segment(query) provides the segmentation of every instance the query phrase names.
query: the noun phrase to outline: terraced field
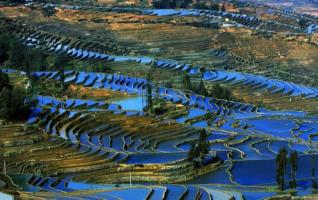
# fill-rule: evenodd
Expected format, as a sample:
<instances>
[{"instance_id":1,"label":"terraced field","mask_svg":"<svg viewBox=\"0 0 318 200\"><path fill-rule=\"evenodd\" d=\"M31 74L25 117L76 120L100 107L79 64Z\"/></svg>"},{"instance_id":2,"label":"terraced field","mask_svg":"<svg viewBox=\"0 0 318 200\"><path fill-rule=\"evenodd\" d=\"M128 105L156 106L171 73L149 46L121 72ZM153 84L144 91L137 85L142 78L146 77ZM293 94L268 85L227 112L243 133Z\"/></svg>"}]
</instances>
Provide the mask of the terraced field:
<instances>
[{"instance_id":1,"label":"terraced field","mask_svg":"<svg viewBox=\"0 0 318 200\"><path fill-rule=\"evenodd\" d=\"M30 116L24 122L0 122L1 163L0 190L21 199L199 199L241 200L268 199L277 195L284 195L288 199L311 195L315 198L317 176L315 172L318 164L318 107L317 44L314 39L318 29L317 17L272 6L242 1L228 2L224 5L227 10L198 9L193 7L180 9L156 9L147 1L147 6L134 2L102 1L98 3L49 4L43 3L22 4L0 7L1 17L1 33L7 31L28 49L37 49L46 53L48 58L67 57L69 66L25 67L1 66L0 71L8 75L13 86L23 88L29 81L43 88L35 91L24 102L33 102ZM279 191L277 181L277 157L282 148L290 155L297 151L297 171L293 171L290 162L285 167L286 191ZM191 159L192 148L201 144L202 137L206 137L207 152L198 165L196 160ZM214 96L215 85L231 91L231 98L225 99ZM51 85L60 85L66 88L61 94L50 93ZM48 7L54 10L53 16L46 16L44 10ZM184 77L188 77L192 87L185 88ZM290 182L294 173L297 187L292 187ZM197 89L202 83L205 91L204 95ZM300 20L306 20L306 27L300 25Z\"/></svg>"}]
</instances>

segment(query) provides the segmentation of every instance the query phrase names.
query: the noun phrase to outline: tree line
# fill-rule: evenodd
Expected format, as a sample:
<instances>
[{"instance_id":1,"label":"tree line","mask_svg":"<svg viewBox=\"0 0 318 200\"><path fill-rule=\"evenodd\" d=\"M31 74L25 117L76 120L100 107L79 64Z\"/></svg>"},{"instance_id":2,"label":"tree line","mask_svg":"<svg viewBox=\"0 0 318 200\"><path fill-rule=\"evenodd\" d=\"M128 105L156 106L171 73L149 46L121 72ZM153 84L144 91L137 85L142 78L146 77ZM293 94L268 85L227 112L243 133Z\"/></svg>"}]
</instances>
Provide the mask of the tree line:
<instances>
[{"instance_id":1,"label":"tree line","mask_svg":"<svg viewBox=\"0 0 318 200\"><path fill-rule=\"evenodd\" d=\"M38 49L31 49L22 44L16 39L11 35L3 33L1 34L0 35L0 65L9 67L15 69L24 71L28 73L31 71L31 67L35 70L45 70L47 65L48 65L48 59L49 55Z\"/></svg>"},{"instance_id":2,"label":"tree line","mask_svg":"<svg viewBox=\"0 0 318 200\"><path fill-rule=\"evenodd\" d=\"M200 80L199 84L196 85L191 83L190 77L185 71L182 75L181 81L182 83L182 89L190 91L192 91L197 94L204 96L216 98L220 99L231 100L235 100L235 99L232 94L232 92L229 88L222 86L219 84L215 84L213 85L211 90L207 90L205 85L203 79Z\"/></svg>"},{"instance_id":3,"label":"tree line","mask_svg":"<svg viewBox=\"0 0 318 200\"><path fill-rule=\"evenodd\" d=\"M27 119L30 113L30 109L31 103L26 104L25 102L26 92L27 91L22 88L17 88L10 84L10 80L8 75L7 74L0 71L0 119L5 120L16 121L23 120Z\"/></svg>"},{"instance_id":4,"label":"tree line","mask_svg":"<svg viewBox=\"0 0 318 200\"><path fill-rule=\"evenodd\" d=\"M201 168L202 167L211 163L215 163L220 161L223 162L221 158L217 155L213 156L214 157L209 156L209 143L208 136L205 129L204 128L200 130L199 139L193 142L192 141L190 148L188 152L188 161L193 164L194 168L197 169Z\"/></svg>"},{"instance_id":5,"label":"tree line","mask_svg":"<svg viewBox=\"0 0 318 200\"><path fill-rule=\"evenodd\" d=\"M153 7L156 8L164 9L171 8L169 9L184 8L188 8L192 7L198 9L217 10L225 11L226 10L224 4L221 5L216 3L211 3L207 4L208 1L201 0L197 0L194 4L194 1L192 0L156 0L154 1L153 2Z\"/></svg>"},{"instance_id":6,"label":"tree line","mask_svg":"<svg viewBox=\"0 0 318 200\"><path fill-rule=\"evenodd\" d=\"M292 152L288 155L288 151L284 148L281 148L278 153L275 160L276 160L276 181L278 186L280 190L285 190L285 189L287 185L285 180L286 176L289 177L289 184L288 184L290 188L296 188L297 186L296 176L298 168L298 162L299 162L298 158L298 154L296 151ZM312 188L318 189L318 185L316 179L316 175L315 170L316 158L314 154L311 158L311 168L312 184ZM289 165L290 169L288 171L288 167Z\"/></svg>"}]
</instances>

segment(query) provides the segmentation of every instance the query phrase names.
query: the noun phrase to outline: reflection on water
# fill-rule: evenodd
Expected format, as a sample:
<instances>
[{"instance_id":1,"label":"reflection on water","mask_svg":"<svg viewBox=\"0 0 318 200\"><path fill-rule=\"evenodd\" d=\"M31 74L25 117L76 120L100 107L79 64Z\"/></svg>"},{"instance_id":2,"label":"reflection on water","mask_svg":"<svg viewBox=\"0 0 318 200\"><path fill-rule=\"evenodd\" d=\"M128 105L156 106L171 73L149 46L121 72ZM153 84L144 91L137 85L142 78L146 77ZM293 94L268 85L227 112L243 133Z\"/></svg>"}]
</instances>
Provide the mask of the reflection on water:
<instances>
[{"instance_id":1,"label":"reflection on water","mask_svg":"<svg viewBox=\"0 0 318 200\"><path fill-rule=\"evenodd\" d=\"M122 106L122 110L130 110L139 111L143 111L143 108L147 105L146 100L146 98L141 96L133 96L131 97L125 97L118 99L112 99L107 103L112 103L121 105Z\"/></svg>"},{"instance_id":2,"label":"reflection on water","mask_svg":"<svg viewBox=\"0 0 318 200\"><path fill-rule=\"evenodd\" d=\"M5 200L14 200L14 197L11 195L1 192L0 193L0 199Z\"/></svg>"},{"instance_id":3,"label":"reflection on water","mask_svg":"<svg viewBox=\"0 0 318 200\"><path fill-rule=\"evenodd\" d=\"M105 185L93 184L80 182L76 182L70 181L68 184L68 188L76 190L100 190L113 189L113 185Z\"/></svg>"}]
</instances>

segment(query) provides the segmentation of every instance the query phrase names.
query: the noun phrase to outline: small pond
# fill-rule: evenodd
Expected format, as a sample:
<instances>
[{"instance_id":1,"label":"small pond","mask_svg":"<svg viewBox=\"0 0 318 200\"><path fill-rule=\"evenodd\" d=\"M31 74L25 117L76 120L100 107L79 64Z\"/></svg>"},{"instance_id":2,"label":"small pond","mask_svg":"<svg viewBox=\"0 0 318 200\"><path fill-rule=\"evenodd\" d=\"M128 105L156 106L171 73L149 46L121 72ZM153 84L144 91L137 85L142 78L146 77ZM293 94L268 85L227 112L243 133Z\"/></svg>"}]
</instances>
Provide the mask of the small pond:
<instances>
[{"instance_id":1,"label":"small pond","mask_svg":"<svg viewBox=\"0 0 318 200\"><path fill-rule=\"evenodd\" d=\"M146 98L142 96L131 96L129 97L125 97L116 99L112 99L106 102L111 103L121 105L122 109L123 110L128 111L126 110L143 111L143 108L147 105L146 100Z\"/></svg>"}]
</instances>

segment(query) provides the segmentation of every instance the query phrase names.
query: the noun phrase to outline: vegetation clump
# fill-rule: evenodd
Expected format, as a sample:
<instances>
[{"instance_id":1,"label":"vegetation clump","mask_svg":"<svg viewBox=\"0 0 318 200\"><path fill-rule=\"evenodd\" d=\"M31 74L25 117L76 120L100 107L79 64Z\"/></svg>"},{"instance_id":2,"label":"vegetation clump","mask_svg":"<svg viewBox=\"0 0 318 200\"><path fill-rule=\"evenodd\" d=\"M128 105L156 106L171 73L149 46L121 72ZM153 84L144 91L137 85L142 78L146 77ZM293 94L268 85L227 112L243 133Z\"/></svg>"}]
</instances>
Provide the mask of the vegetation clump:
<instances>
[{"instance_id":1,"label":"vegetation clump","mask_svg":"<svg viewBox=\"0 0 318 200\"><path fill-rule=\"evenodd\" d=\"M285 148L281 148L277 156L276 157L276 180L280 190L284 190L285 188L285 177L284 177L287 165L287 160L288 162L287 155L287 150Z\"/></svg>"},{"instance_id":2,"label":"vegetation clump","mask_svg":"<svg viewBox=\"0 0 318 200\"><path fill-rule=\"evenodd\" d=\"M211 10L220 11L220 10L224 12L225 11L226 11L224 4L223 3L221 7L220 5L216 3L212 3L209 5L206 4L206 2L201 2L199 1L193 5L194 8L199 9Z\"/></svg>"},{"instance_id":3,"label":"vegetation clump","mask_svg":"<svg viewBox=\"0 0 318 200\"><path fill-rule=\"evenodd\" d=\"M316 172L315 168L316 158L317 157L313 156L311 158L311 168L312 184L312 188L317 189L318 187L318 185L316 177Z\"/></svg>"},{"instance_id":4,"label":"vegetation clump","mask_svg":"<svg viewBox=\"0 0 318 200\"><path fill-rule=\"evenodd\" d=\"M31 65L33 70L45 70L45 66L47 66L47 60L48 54L45 54L42 50L36 49L32 49L28 48L19 42L18 40L6 33L2 33L1 35L0 33L0 65L6 66L13 69L22 70L29 74L31 70Z\"/></svg>"},{"instance_id":5,"label":"vegetation clump","mask_svg":"<svg viewBox=\"0 0 318 200\"><path fill-rule=\"evenodd\" d=\"M207 136L205 129L202 129L200 133L199 139L197 143L193 142L191 145L191 147L188 154L188 160L189 162L193 162L195 168L199 168L203 166L206 162L206 158L209 152L209 144Z\"/></svg>"},{"instance_id":6,"label":"vegetation clump","mask_svg":"<svg viewBox=\"0 0 318 200\"><path fill-rule=\"evenodd\" d=\"M288 158L288 153L286 149L282 147L276 157L276 180L280 190L284 190L285 188L285 176L287 169L288 163L290 166L290 171L289 178L290 176L289 187L292 188L296 188L297 186L296 178L296 174L298 167L298 155L296 151L291 153L290 154Z\"/></svg>"},{"instance_id":7,"label":"vegetation clump","mask_svg":"<svg viewBox=\"0 0 318 200\"><path fill-rule=\"evenodd\" d=\"M156 8L188 8L189 6L193 1L191 0L158 0L153 2L153 6Z\"/></svg>"},{"instance_id":8,"label":"vegetation clump","mask_svg":"<svg viewBox=\"0 0 318 200\"><path fill-rule=\"evenodd\" d=\"M8 75L2 72L0 72L0 100L1 98L0 105L0 119L16 121L17 120L22 120L26 119L29 115L30 111L30 105L26 104L25 103L25 95L23 95L27 92L19 88L15 88L10 84Z\"/></svg>"},{"instance_id":9,"label":"vegetation clump","mask_svg":"<svg viewBox=\"0 0 318 200\"><path fill-rule=\"evenodd\" d=\"M48 17L53 16L55 15L56 11L55 6L53 5L47 5L43 7L42 10L43 14Z\"/></svg>"},{"instance_id":10,"label":"vegetation clump","mask_svg":"<svg viewBox=\"0 0 318 200\"><path fill-rule=\"evenodd\" d=\"M203 80L201 80L198 86L194 91L198 94L204 96L211 97L219 99L232 100L236 100L233 96L232 92L229 88L221 86L220 84L214 84L212 88L208 90L206 88L204 84Z\"/></svg>"},{"instance_id":11,"label":"vegetation clump","mask_svg":"<svg viewBox=\"0 0 318 200\"><path fill-rule=\"evenodd\" d=\"M291 188L296 188L297 186L296 178L296 174L298 167L297 163L298 157L298 155L296 151L294 153L293 151L290 155L289 162L290 160L291 170L290 175L291 179L289 184Z\"/></svg>"},{"instance_id":12,"label":"vegetation clump","mask_svg":"<svg viewBox=\"0 0 318 200\"><path fill-rule=\"evenodd\" d=\"M219 84L215 84L212 88L212 90L209 95L210 96L211 96L215 98L223 99L228 100L234 100L234 98L232 94L232 91L229 89L225 87L223 87Z\"/></svg>"},{"instance_id":13,"label":"vegetation clump","mask_svg":"<svg viewBox=\"0 0 318 200\"><path fill-rule=\"evenodd\" d=\"M185 71L182 75L181 79L182 85L182 89L190 91L192 91L197 94L199 95L216 98L220 99L231 100L237 100L233 97L232 92L229 88L221 86L220 84L214 84L212 88L212 89L207 90L203 80L201 79L199 83L196 87L191 82L190 77Z\"/></svg>"},{"instance_id":14,"label":"vegetation clump","mask_svg":"<svg viewBox=\"0 0 318 200\"><path fill-rule=\"evenodd\" d=\"M153 3L153 7L155 8L164 9L171 8L169 9L184 8L188 8L192 7L198 9L214 10L221 11L226 11L224 4L220 5L216 3L211 2L207 3L207 1L202 1L184 0L155 0Z\"/></svg>"}]
</instances>

